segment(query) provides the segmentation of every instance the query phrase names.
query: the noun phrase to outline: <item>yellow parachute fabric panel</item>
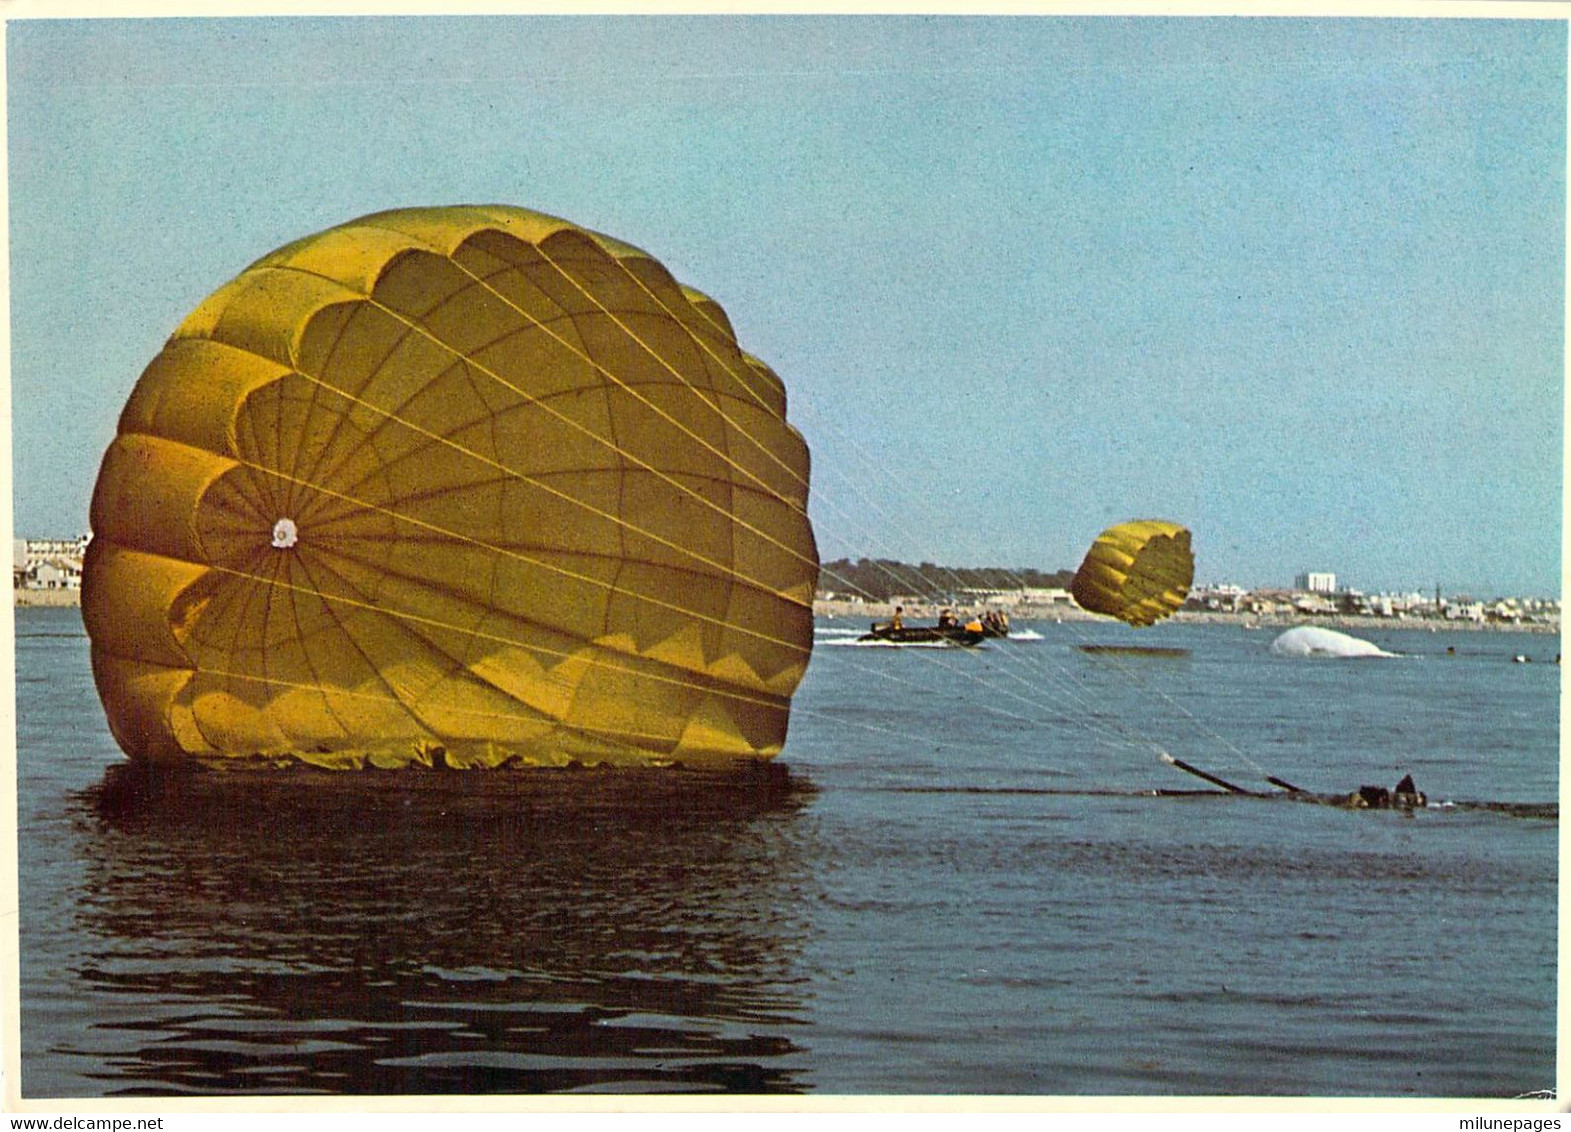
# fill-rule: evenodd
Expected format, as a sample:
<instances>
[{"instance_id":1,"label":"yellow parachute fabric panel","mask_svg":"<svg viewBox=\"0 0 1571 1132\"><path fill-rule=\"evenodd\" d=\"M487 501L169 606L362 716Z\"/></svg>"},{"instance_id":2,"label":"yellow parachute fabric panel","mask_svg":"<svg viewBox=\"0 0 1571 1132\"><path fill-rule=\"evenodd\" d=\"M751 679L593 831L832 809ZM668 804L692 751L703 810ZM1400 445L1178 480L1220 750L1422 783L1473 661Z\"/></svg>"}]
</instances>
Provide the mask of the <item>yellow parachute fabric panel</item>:
<instances>
[{"instance_id":1,"label":"yellow parachute fabric panel","mask_svg":"<svg viewBox=\"0 0 1571 1132\"><path fill-rule=\"evenodd\" d=\"M1110 615L1137 627L1145 627L1168 616L1183 605L1193 580L1193 560L1190 532L1181 526L1161 520L1139 520L1113 526L1096 539L1072 582L1071 593L1077 603L1088 611Z\"/></svg>"},{"instance_id":2,"label":"yellow parachute fabric panel","mask_svg":"<svg viewBox=\"0 0 1571 1132\"><path fill-rule=\"evenodd\" d=\"M785 740L790 699L807 666L818 561L807 507L808 448L785 418L785 390L771 369L741 349L719 304L677 281L646 252L546 215L500 205L377 213L277 249L216 291L187 318L137 382L99 475L83 589L96 680L116 738L132 758L226 766L303 762L329 767L549 765L726 761L775 755Z\"/></svg>"}]
</instances>

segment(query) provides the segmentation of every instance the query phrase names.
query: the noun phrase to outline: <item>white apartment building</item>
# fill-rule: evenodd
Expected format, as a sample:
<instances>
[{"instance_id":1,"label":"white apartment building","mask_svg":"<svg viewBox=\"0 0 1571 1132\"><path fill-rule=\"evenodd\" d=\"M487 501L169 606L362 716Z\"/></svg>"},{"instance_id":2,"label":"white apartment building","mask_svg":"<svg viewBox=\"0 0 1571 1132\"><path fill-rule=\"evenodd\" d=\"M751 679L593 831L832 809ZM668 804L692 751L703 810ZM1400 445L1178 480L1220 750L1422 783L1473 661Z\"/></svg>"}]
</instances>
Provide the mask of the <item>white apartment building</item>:
<instances>
[{"instance_id":1,"label":"white apartment building","mask_svg":"<svg viewBox=\"0 0 1571 1132\"><path fill-rule=\"evenodd\" d=\"M1295 588L1313 593L1331 594L1337 592L1336 574L1328 572L1308 572L1297 575Z\"/></svg>"}]
</instances>

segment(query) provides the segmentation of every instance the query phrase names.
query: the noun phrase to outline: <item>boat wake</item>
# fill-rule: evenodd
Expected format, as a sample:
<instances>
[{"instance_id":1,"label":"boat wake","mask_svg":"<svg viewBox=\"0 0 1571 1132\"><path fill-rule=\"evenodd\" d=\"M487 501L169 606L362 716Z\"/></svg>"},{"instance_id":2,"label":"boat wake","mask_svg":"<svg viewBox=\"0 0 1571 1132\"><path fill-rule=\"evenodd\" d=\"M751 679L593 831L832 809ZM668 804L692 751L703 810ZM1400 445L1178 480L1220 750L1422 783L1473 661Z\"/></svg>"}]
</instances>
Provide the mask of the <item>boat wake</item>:
<instances>
[{"instance_id":1,"label":"boat wake","mask_svg":"<svg viewBox=\"0 0 1571 1132\"><path fill-rule=\"evenodd\" d=\"M814 628L815 641L822 645L857 643L855 639L865 635L868 630L851 627L825 627L819 626ZM1013 642L1032 642L1041 641L1046 638L1036 630L1026 629L1022 630L1011 630L1006 640ZM890 642L860 642L867 644L886 644ZM926 647L932 642L923 642L921 646ZM908 643L899 647L911 647Z\"/></svg>"},{"instance_id":2,"label":"boat wake","mask_svg":"<svg viewBox=\"0 0 1571 1132\"><path fill-rule=\"evenodd\" d=\"M900 649L924 648L931 649L951 649L958 647L945 640L917 641L894 641L883 639L863 639L860 635L855 637L847 636L838 636L820 640L816 643L821 647L895 648Z\"/></svg>"}]
</instances>

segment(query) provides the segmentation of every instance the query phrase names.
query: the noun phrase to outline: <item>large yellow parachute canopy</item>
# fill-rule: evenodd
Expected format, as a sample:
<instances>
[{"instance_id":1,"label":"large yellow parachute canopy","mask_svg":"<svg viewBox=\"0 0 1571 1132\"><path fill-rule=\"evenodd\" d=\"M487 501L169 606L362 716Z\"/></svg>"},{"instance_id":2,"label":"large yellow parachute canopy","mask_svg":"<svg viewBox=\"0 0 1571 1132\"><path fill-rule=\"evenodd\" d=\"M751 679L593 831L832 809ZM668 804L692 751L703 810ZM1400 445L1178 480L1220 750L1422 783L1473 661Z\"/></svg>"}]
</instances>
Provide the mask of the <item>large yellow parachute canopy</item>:
<instances>
[{"instance_id":1,"label":"large yellow parachute canopy","mask_svg":"<svg viewBox=\"0 0 1571 1132\"><path fill-rule=\"evenodd\" d=\"M1147 626L1170 615L1184 603L1193 579L1193 560L1188 529L1162 520L1141 520L1116 525L1103 532L1092 545L1070 586L1072 595L1081 608L1115 617L1137 627Z\"/></svg>"},{"instance_id":2,"label":"large yellow parachute canopy","mask_svg":"<svg viewBox=\"0 0 1571 1132\"><path fill-rule=\"evenodd\" d=\"M817 554L807 514L808 449L785 419L785 391L773 371L740 349L724 311L640 250L551 217L511 207L449 207L378 213L299 241L263 258L199 305L146 369L127 403L97 481L82 592L96 680L114 736L132 758L167 763L356 767L710 763L775 755L786 737L789 702L809 659Z\"/></svg>"}]
</instances>

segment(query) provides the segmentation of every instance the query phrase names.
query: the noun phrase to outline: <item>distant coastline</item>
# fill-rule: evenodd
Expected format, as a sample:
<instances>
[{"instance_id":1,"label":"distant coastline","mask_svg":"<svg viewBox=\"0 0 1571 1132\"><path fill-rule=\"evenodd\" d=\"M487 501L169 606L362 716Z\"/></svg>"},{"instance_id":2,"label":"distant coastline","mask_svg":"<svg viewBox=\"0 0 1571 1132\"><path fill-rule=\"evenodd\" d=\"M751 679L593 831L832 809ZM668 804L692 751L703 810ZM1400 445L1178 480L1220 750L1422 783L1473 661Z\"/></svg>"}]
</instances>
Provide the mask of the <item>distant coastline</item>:
<instances>
[{"instance_id":1,"label":"distant coastline","mask_svg":"<svg viewBox=\"0 0 1571 1132\"><path fill-rule=\"evenodd\" d=\"M1346 629L1383 630L1419 630L1512 631L1545 634L1558 634L1559 624L1539 622L1513 623L1413 617L1384 617L1363 615L1286 613L1258 614L1203 610L1181 610L1172 615L1172 622L1191 624L1217 624L1282 629L1307 623ZM885 620L893 613L893 603L814 600L814 617L855 622ZM1041 621L1066 621L1093 622L1110 620L1067 604L1043 605L1018 604L998 607L1014 622ZM904 618L912 622L937 619L940 605L906 604L902 606Z\"/></svg>"},{"instance_id":2,"label":"distant coastline","mask_svg":"<svg viewBox=\"0 0 1571 1132\"><path fill-rule=\"evenodd\" d=\"M1306 623L1367 630L1413 629L1440 629L1474 631L1513 631L1546 634L1559 633L1559 624L1534 622L1520 624L1408 617L1394 618L1349 615L1251 614L1215 611L1182 610L1172 615L1172 622L1194 624L1224 624L1244 627L1283 628ZM814 617L858 622L888 619L895 607L891 603L814 600ZM1106 621L1071 605L1038 606L1020 605L1000 607L1014 621ZM45 589L14 588L16 607L79 607L81 590L73 588ZM903 615L914 621L936 620L940 606L912 604L903 606Z\"/></svg>"}]
</instances>

